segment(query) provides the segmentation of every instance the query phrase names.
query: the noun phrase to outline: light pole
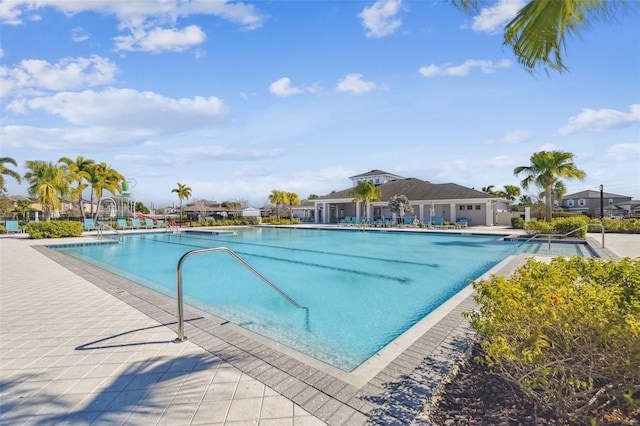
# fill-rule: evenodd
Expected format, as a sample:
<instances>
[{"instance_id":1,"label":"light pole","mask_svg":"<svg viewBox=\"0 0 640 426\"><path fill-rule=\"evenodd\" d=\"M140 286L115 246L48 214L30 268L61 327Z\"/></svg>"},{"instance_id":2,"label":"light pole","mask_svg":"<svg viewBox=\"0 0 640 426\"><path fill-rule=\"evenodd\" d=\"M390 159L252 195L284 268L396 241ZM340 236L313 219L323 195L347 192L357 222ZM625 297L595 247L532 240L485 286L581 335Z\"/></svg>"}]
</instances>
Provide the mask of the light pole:
<instances>
[{"instance_id":1,"label":"light pole","mask_svg":"<svg viewBox=\"0 0 640 426\"><path fill-rule=\"evenodd\" d=\"M604 214L603 209L604 209L603 192L603 186L601 183L600 188L600 219L602 219L604 218Z\"/></svg>"}]
</instances>

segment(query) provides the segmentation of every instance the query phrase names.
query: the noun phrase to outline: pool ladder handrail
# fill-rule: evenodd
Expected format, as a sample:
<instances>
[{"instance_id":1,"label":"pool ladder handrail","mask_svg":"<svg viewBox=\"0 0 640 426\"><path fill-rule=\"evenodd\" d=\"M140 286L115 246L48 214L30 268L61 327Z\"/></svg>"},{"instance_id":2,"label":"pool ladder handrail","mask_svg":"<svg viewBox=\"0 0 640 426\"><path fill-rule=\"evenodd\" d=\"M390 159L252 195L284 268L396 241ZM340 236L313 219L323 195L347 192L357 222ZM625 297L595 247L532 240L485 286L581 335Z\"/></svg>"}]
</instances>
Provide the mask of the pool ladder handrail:
<instances>
[{"instance_id":1,"label":"pool ladder handrail","mask_svg":"<svg viewBox=\"0 0 640 426\"><path fill-rule=\"evenodd\" d=\"M592 223L577 228L564 234L556 234L542 233L536 234L530 238L518 245L520 247L525 244L540 236L548 237L548 246L550 250L551 244L551 237L562 237L567 236L576 232L584 228L587 228L591 226L600 226L601 230L602 239L601 248L605 249L605 229L603 225L599 223Z\"/></svg>"},{"instance_id":2,"label":"pool ladder handrail","mask_svg":"<svg viewBox=\"0 0 640 426\"><path fill-rule=\"evenodd\" d=\"M173 342L182 342L188 339L184 334L184 321L183 298L182 268L185 260L192 255L222 251L226 252L246 268L253 273L273 289L295 307L306 311L306 325L308 329L309 313L308 308L302 306L266 277L229 248L222 246L217 247L197 249L188 252L183 255L178 262L177 267L177 289L178 317L178 336Z\"/></svg>"},{"instance_id":3,"label":"pool ladder handrail","mask_svg":"<svg viewBox=\"0 0 640 426\"><path fill-rule=\"evenodd\" d=\"M106 223L102 223L97 229L97 236L100 241L103 237L103 230L112 231L116 234L117 241L122 244L123 235L117 230L108 224Z\"/></svg>"}]
</instances>

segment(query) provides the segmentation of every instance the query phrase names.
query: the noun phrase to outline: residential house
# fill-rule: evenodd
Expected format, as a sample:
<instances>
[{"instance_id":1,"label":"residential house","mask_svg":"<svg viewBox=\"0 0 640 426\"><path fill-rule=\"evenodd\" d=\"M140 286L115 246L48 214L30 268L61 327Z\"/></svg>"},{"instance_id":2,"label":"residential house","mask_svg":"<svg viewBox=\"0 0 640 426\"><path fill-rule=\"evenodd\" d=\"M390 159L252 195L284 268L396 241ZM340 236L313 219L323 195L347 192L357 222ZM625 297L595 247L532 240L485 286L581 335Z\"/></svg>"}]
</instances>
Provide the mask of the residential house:
<instances>
[{"instance_id":1,"label":"residential house","mask_svg":"<svg viewBox=\"0 0 640 426\"><path fill-rule=\"evenodd\" d=\"M555 206L558 210L583 214L592 217L600 217L601 192L598 190L586 190L579 192L566 195L560 200L554 202ZM604 211L603 217L627 217L634 212L638 213L638 203L632 203L632 197L604 192L602 196Z\"/></svg>"}]
</instances>

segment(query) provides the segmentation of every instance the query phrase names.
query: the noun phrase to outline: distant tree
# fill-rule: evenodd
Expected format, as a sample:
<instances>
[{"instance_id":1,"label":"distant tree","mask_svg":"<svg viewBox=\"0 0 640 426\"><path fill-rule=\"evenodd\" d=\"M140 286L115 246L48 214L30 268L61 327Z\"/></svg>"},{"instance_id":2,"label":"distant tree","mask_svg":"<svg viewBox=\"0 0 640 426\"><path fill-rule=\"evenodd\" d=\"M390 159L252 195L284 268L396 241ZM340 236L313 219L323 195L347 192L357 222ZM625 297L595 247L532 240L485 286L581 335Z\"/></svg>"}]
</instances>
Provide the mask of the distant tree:
<instances>
[{"instance_id":1,"label":"distant tree","mask_svg":"<svg viewBox=\"0 0 640 426\"><path fill-rule=\"evenodd\" d=\"M319 196L315 194L311 194L306 198L309 200L315 200L319 198Z\"/></svg>"},{"instance_id":2,"label":"distant tree","mask_svg":"<svg viewBox=\"0 0 640 426\"><path fill-rule=\"evenodd\" d=\"M10 199L6 196L0 195L0 214L4 216L8 215L11 212L15 210L13 204L12 200Z\"/></svg>"},{"instance_id":3,"label":"distant tree","mask_svg":"<svg viewBox=\"0 0 640 426\"><path fill-rule=\"evenodd\" d=\"M22 220L27 220L27 215L34 209L31 207L31 203L32 204L30 200L22 199L17 201L14 207L14 210L18 216L22 215Z\"/></svg>"},{"instance_id":4,"label":"distant tree","mask_svg":"<svg viewBox=\"0 0 640 426\"><path fill-rule=\"evenodd\" d=\"M105 191L115 195L123 192L122 183L126 181L126 178L110 166L103 162L93 165L90 169L90 179L92 196L91 197L92 209L93 207L93 195L95 195L97 202L96 209L92 216L95 222L97 221Z\"/></svg>"},{"instance_id":5,"label":"distant tree","mask_svg":"<svg viewBox=\"0 0 640 426\"><path fill-rule=\"evenodd\" d=\"M276 212L278 220L280 220L280 205L282 204L286 204L287 202L287 193L283 191L274 189L269 196L269 200L271 203L276 205Z\"/></svg>"},{"instance_id":6,"label":"distant tree","mask_svg":"<svg viewBox=\"0 0 640 426\"><path fill-rule=\"evenodd\" d=\"M81 216L84 217L84 205L82 195L84 190L88 187L92 177L92 171L95 166L95 161L91 159L86 159L82 156L78 156L75 160L67 157L63 157L58 160L61 163L65 164L69 172L68 177L71 183L76 183L76 185L70 193L72 200L78 202L79 211Z\"/></svg>"},{"instance_id":7,"label":"distant tree","mask_svg":"<svg viewBox=\"0 0 640 426\"><path fill-rule=\"evenodd\" d=\"M19 183L21 183L21 177L18 173L11 169L9 169L5 166L5 162L14 165L12 166L17 166L16 160L10 157L0 157L0 193L6 192L5 184L4 179L4 175L9 176L15 179Z\"/></svg>"},{"instance_id":8,"label":"distant tree","mask_svg":"<svg viewBox=\"0 0 640 426\"><path fill-rule=\"evenodd\" d=\"M189 199L191 196L191 188L185 185L178 182L176 188L172 189L171 193L176 193L179 199L180 203L180 218L182 219L183 216L182 205L184 199Z\"/></svg>"},{"instance_id":9,"label":"distant tree","mask_svg":"<svg viewBox=\"0 0 640 426\"><path fill-rule=\"evenodd\" d=\"M28 171L23 177L30 185L28 189L29 194L35 198L41 205L45 221L50 221L53 212L59 209L61 205L61 198L69 194L70 190L69 180L67 178L67 171L66 167L57 165L50 162L38 161L27 161L26 164Z\"/></svg>"},{"instance_id":10,"label":"distant tree","mask_svg":"<svg viewBox=\"0 0 640 426\"><path fill-rule=\"evenodd\" d=\"M388 205L391 211L397 214L400 219L400 223L402 224L402 218L408 213L413 213L413 208L409 200L405 195L401 194L392 196L389 200Z\"/></svg>"},{"instance_id":11,"label":"distant tree","mask_svg":"<svg viewBox=\"0 0 640 426\"><path fill-rule=\"evenodd\" d=\"M619 11L623 11L627 6L627 2L623 0L610 1L604 0L530 0L519 10L514 19L506 25L504 33L504 44L511 47L520 64L531 73L539 67L560 72L568 70L563 60L563 52L566 48L565 43L566 38L573 35L579 35L584 30L590 27L593 22L599 22L608 20L615 21ZM481 6L496 3L483 0L451 0L455 6L469 13L477 13Z\"/></svg>"},{"instance_id":12,"label":"distant tree","mask_svg":"<svg viewBox=\"0 0 640 426\"><path fill-rule=\"evenodd\" d=\"M553 187L560 178L565 178L569 179L576 178L582 180L586 177L586 173L575 166L572 153L557 151L542 151L534 153L531 157L531 165L527 166L519 166L514 169L514 175L524 174L525 178L521 182L522 188L527 189L533 184L544 190L545 204L545 218L549 223L552 218L552 210L553 206L552 195Z\"/></svg>"},{"instance_id":13,"label":"distant tree","mask_svg":"<svg viewBox=\"0 0 640 426\"><path fill-rule=\"evenodd\" d=\"M514 201L521 194L521 190L520 187L513 185L505 185L504 188L504 194L503 196L511 201Z\"/></svg>"},{"instance_id":14,"label":"distant tree","mask_svg":"<svg viewBox=\"0 0 640 426\"><path fill-rule=\"evenodd\" d=\"M149 214L150 212L150 211L141 201L137 201L135 204L134 210L137 212L144 214Z\"/></svg>"},{"instance_id":15,"label":"distant tree","mask_svg":"<svg viewBox=\"0 0 640 426\"><path fill-rule=\"evenodd\" d=\"M363 202L365 207L365 216L368 211L368 206L370 202L380 201L381 196L381 192L372 182L368 181L359 181L357 185L349 192L349 196L354 197L353 201L354 203Z\"/></svg>"},{"instance_id":16,"label":"distant tree","mask_svg":"<svg viewBox=\"0 0 640 426\"><path fill-rule=\"evenodd\" d=\"M298 194L293 192L290 192L286 194L286 202L288 206L289 210L289 217L293 219L292 206L301 204Z\"/></svg>"},{"instance_id":17,"label":"distant tree","mask_svg":"<svg viewBox=\"0 0 640 426\"><path fill-rule=\"evenodd\" d=\"M482 187L482 192L493 195L495 194L495 193L494 189L493 191L494 185L489 185L485 187Z\"/></svg>"}]
</instances>

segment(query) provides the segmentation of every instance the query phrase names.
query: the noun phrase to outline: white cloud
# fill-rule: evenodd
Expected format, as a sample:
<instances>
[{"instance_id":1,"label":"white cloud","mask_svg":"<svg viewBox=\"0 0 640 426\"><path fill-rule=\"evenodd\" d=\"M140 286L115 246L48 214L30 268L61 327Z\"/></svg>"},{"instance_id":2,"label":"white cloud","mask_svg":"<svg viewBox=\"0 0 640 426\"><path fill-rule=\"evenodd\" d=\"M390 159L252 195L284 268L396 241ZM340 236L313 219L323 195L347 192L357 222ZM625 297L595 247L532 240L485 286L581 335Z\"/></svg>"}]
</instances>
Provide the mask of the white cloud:
<instances>
[{"instance_id":1,"label":"white cloud","mask_svg":"<svg viewBox=\"0 0 640 426\"><path fill-rule=\"evenodd\" d=\"M500 32L506 24L514 18L519 10L525 5L525 1L521 0L500 0L499 3L492 7L483 8L478 16L474 17L473 20L472 29L476 31L492 33Z\"/></svg>"},{"instance_id":2,"label":"white cloud","mask_svg":"<svg viewBox=\"0 0 640 426\"><path fill-rule=\"evenodd\" d=\"M291 86L291 81L288 77L284 77L270 84L269 91L277 96L283 97L287 97L292 95L296 95L305 93L304 89Z\"/></svg>"},{"instance_id":3,"label":"white cloud","mask_svg":"<svg viewBox=\"0 0 640 426\"><path fill-rule=\"evenodd\" d=\"M511 167L515 165L516 161L513 157L509 156L501 155L502 156L497 156L492 158L487 161L487 165L491 166L492 167L504 167L508 166Z\"/></svg>"},{"instance_id":4,"label":"white cloud","mask_svg":"<svg viewBox=\"0 0 640 426\"><path fill-rule=\"evenodd\" d=\"M87 155L102 149L112 150L142 142L146 136L126 130L121 132L119 129L99 127L69 128L40 128L28 126L5 126L0 128L2 135L2 148L16 148L21 150L32 149L40 151L63 151L76 150L81 147L83 153Z\"/></svg>"},{"instance_id":5,"label":"white cloud","mask_svg":"<svg viewBox=\"0 0 640 426\"><path fill-rule=\"evenodd\" d=\"M181 52L203 42L206 37L202 30L194 25L181 29L174 28L178 19L192 15L212 15L224 20L238 24L245 30L253 30L261 26L267 16L261 13L252 5L239 2L202 0L164 0L130 1L96 0L89 1L47 0L36 2L29 0L11 0L13 1L0 3L0 21L5 25L20 25L25 19L33 20L38 10L47 7L55 8L69 15L88 11L116 16L119 21L118 29L130 34L114 37L117 49L127 51L147 51L157 53L164 51L176 51ZM78 39L74 33L74 41L83 40L86 35L80 35Z\"/></svg>"},{"instance_id":6,"label":"white cloud","mask_svg":"<svg viewBox=\"0 0 640 426\"><path fill-rule=\"evenodd\" d=\"M626 127L634 123L640 121L640 104L634 104L630 106L630 112L628 113L610 109L603 109L599 110L585 109L579 114L569 119L567 125L558 130L559 135L568 135L585 131L605 131L610 129Z\"/></svg>"},{"instance_id":7,"label":"white cloud","mask_svg":"<svg viewBox=\"0 0 640 426\"><path fill-rule=\"evenodd\" d=\"M478 68L485 74L494 72L498 69L505 68L509 68L512 63L508 60L503 60L494 64L494 62L490 60L468 60L460 65L456 65L446 64L439 66L432 64L428 66L424 66L419 69L420 74L428 78L439 76L467 76L473 68Z\"/></svg>"},{"instance_id":8,"label":"white cloud","mask_svg":"<svg viewBox=\"0 0 640 426\"><path fill-rule=\"evenodd\" d=\"M490 140L486 142L488 143L514 144L518 144L529 141L533 138L533 131L530 129L519 129L514 131L507 133L501 136L496 140Z\"/></svg>"},{"instance_id":9,"label":"white cloud","mask_svg":"<svg viewBox=\"0 0 640 426\"><path fill-rule=\"evenodd\" d=\"M196 160L211 159L235 161L258 160L269 158L273 158L281 156L285 151L279 148L267 149L249 149L245 148L229 147L221 145L201 145L181 148L171 148L164 151L179 162L190 162Z\"/></svg>"},{"instance_id":10,"label":"white cloud","mask_svg":"<svg viewBox=\"0 0 640 426\"><path fill-rule=\"evenodd\" d=\"M342 92L350 92L358 94L369 92L376 88L376 84L372 82L362 80L363 75L361 74L351 73L353 74L348 74L345 78L339 81L336 87L336 90Z\"/></svg>"},{"instance_id":11,"label":"white cloud","mask_svg":"<svg viewBox=\"0 0 640 426\"><path fill-rule=\"evenodd\" d=\"M91 36L91 34L81 27L77 27L72 30L72 40L75 42L82 42L88 40Z\"/></svg>"},{"instance_id":12,"label":"white cloud","mask_svg":"<svg viewBox=\"0 0 640 426\"><path fill-rule=\"evenodd\" d=\"M1 47L0 49L0 58L3 58L4 56L4 51Z\"/></svg>"},{"instance_id":13,"label":"white cloud","mask_svg":"<svg viewBox=\"0 0 640 426\"><path fill-rule=\"evenodd\" d=\"M14 68L0 66L0 96L9 96L27 89L34 90L65 90L99 86L111 83L115 80L115 75L118 71L117 65L107 58L95 55L88 58L68 58L62 59L55 64L42 60L23 60Z\"/></svg>"},{"instance_id":14,"label":"white cloud","mask_svg":"<svg viewBox=\"0 0 640 426\"><path fill-rule=\"evenodd\" d=\"M181 52L204 42L206 38L206 34L196 25L191 25L181 30L171 29L154 28L147 32L142 30L134 30L131 35L114 37L116 50L127 51L144 51L154 53L159 53L163 51L170 51Z\"/></svg>"},{"instance_id":15,"label":"white cloud","mask_svg":"<svg viewBox=\"0 0 640 426\"><path fill-rule=\"evenodd\" d=\"M611 161L620 161L618 162L629 161L635 157L637 161L640 157L640 143L624 143L622 144L616 144L609 147L606 154L606 158Z\"/></svg>"},{"instance_id":16,"label":"white cloud","mask_svg":"<svg viewBox=\"0 0 640 426\"><path fill-rule=\"evenodd\" d=\"M196 127L206 127L220 122L226 118L227 108L221 100L215 97L201 97L173 99L151 92L142 92L130 89L118 89L110 88L100 92L88 90L81 92L61 92L49 97L38 97L23 102L19 105L28 110L40 110L64 119L73 125L101 128L111 128L130 132L135 137L179 132ZM12 111L13 103L6 108Z\"/></svg>"},{"instance_id":17,"label":"white cloud","mask_svg":"<svg viewBox=\"0 0 640 426\"><path fill-rule=\"evenodd\" d=\"M366 37L377 38L386 36L392 33L402 25L402 20L397 16L400 12L401 0L379 0L369 7L365 7L358 17L362 20L362 24L366 31Z\"/></svg>"}]
</instances>

